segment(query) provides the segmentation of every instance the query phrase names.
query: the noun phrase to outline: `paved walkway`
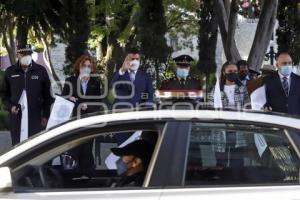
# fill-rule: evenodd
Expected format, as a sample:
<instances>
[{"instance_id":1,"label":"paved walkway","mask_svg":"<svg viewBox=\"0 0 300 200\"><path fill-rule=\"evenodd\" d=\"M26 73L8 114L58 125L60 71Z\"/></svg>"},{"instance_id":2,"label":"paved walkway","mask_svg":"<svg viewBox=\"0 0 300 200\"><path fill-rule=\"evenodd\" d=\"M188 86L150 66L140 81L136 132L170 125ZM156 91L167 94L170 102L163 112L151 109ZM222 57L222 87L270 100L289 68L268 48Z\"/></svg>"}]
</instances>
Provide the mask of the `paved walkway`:
<instances>
[{"instance_id":1,"label":"paved walkway","mask_svg":"<svg viewBox=\"0 0 300 200\"><path fill-rule=\"evenodd\" d=\"M10 149L11 145L11 140L10 133L7 131L0 131L0 155L4 153L8 150Z\"/></svg>"}]
</instances>

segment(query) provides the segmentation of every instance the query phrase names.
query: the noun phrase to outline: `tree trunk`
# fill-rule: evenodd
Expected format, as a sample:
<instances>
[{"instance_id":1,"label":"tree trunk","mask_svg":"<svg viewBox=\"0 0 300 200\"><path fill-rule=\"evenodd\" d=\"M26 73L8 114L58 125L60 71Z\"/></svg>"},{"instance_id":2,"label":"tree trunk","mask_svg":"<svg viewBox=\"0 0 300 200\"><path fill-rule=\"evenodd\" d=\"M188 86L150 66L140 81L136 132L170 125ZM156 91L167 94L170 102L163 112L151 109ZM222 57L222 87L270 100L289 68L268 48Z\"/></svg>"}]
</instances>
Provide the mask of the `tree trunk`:
<instances>
[{"instance_id":1,"label":"tree trunk","mask_svg":"<svg viewBox=\"0 0 300 200\"><path fill-rule=\"evenodd\" d=\"M11 64L15 64L16 62L16 57L15 44L13 34L13 29L14 25L11 16L7 16L7 15L2 18L1 23L2 30L1 31L3 36L2 39L4 45L7 51L10 61Z\"/></svg>"},{"instance_id":2,"label":"tree trunk","mask_svg":"<svg viewBox=\"0 0 300 200\"><path fill-rule=\"evenodd\" d=\"M97 60L99 60L103 61L104 57L106 56L105 52L107 51L107 37L105 36L102 40L102 41L98 43L96 50L96 56Z\"/></svg>"},{"instance_id":3,"label":"tree trunk","mask_svg":"<svg viewBox=\"0 0 300 200\"><path fill-rule=\"evenodd\" d=\"M228 32L226 44L226 51L229 52L229 58L226 59L228 60L236 63L237 61L241 59L240 55L237 48L231 48L236 45L235 40L235 33L237 22L238 4L237 0L232 0L231 5L229 18L228 27Z\"/></svg>"},{"instance_id":4,"label":"tree trunk","mask_svg":"<svg viewBox=\"0 0 300 200\"><path fill-rule=\"evenodd\" d=\"M27 44L28 32L29 31L28 26L28 20L20 17L19 19L18 17L17 28L17 33L16 37L17 39L17 44L20 45L25 45Z\"/></svg>"},{"instance_id":5,"label":"tree trunk","mask_svg":"<svg viewBox=\"0 0 300 200\"><path fill-rule=\"evenodd\" d=\"M198 38L199 60L197 65L199 69L207 75L208 75L215 72L216 66L215 58L218 32L218 22L216 14L214 11L214 3L213 3L208 0L200 7L200 9L199 34ZM209 47L211 48L206 48Z\"/></svg>"},{"instance_id":6,"label":"tree trunk","mask_svg":"<svg viewBox=\"0 0 300 200\"><path fill-rule=\"evenodd\" d=\"M11 52L11 48L10 48L6 34L6 31L4 31L4 28L2 34L3 36L2 40L6 49L8 53L8 54L11 64L14 64L13 58L11 53L9 52Z\"/></svg>"},{"instance_id":7,"label":"tree trunk","mask_svg":"<svg viewBox=\"0 0 300 200\"><path fill-rule=\"evenodd\" d=\"M214 1L206 0L200 5L199 14L200 18L199 23L198 47L199 51L199 60L197 66L201 72L205 73L205 87L202 88L205 89L205 94L207 95L210 89L209 85L210 81L210 74L215 72L217 67L216 62L216 51L218 31L218 22L216 13L214 8L215 4ZM204 97L207 99L207 96Z\"/></svg>"},{"instance_id":8,"label":"tree trunk","mask_svg":"<svg viewBox=\"0 0 300 200\"><path fill-rule=\"evenodd\" d=\"M258 71L260 68L263 62L263 60L273 33L276 20L278 4L278 0L270 0L264 2L259 20L253 44L249 55L248 62L251 69Z\"/></svg>"},{"instance_id":9,"label":"tree trunk","mask_svg":"<svg viewBox=\"0 0 300 200\"><path fill-rule=\"evenodd\" d=\"M58 86L61 92L62 90L62 85L60 80L58 76L55 71L54 67L52 63L50 54L49 45L45 37L43 37L41 38L44 48L43 56L45 61L46 61L46 64L53 77L53 78L56 82L56 83Z\"/></svg>"},{"instance_id":10,"label":"tree trunk","mask_svg":"<svg viewBox=\"0 0 300 200\"><path fill-rule=\"evenodd\" d=\"M14 23L13 16L10 15L8 18L8 31L10 47L10 50L9 54L11 58L10 60L12 64L16 63L16 47L14 35L14 28L15 24Z\"/></svg>"},{"instance_id":11,"label":"tree trunk","mask_svg":"<svg viewBox=\"0 0 300 200\"><path fill-rule=\"evenodd\" d=\"M230 14L231 5L230 0L223 0L224 4L224 6L227 16L231 15Z\"/></svg>"},{"instance_id":12,"label":"tree trunk","mask_svg":"<svg viewBox=\"0 0 300 200\"><path fill-rule=\"evenodd\" d=\"M122 57L123 51L119 44L118 43L117 39L117 35L116 33L112 33L108 36L107 41L107 46L106 55L104 61L105 63L103 64L107 66L106 71L108 80L111 80L112 77L114 72L121 67L122 63L123 63L123 59Z\"/></svg>"},{"instance_id":13,"label":"tree trunk","mask_svg":"<svg viewBox=\"0 0 300 200\"><path fill-rule=\"evenodd\" d=\"M240 55L238 50L234 39L234 35L236 26L236 14L230 14L230 21L228 18L226 7L223 0L215 0L215 12L219 14L217 14L219 27L222 39L223 46L226 58L229 61L235 62L241 59ZM234 30L230 30L230 35L228 35L228 32L229 28L234 29ZM232 12L231 10L230 13ZM229 36L229 41L228 39Z\"/></svg>"}]
</instances>

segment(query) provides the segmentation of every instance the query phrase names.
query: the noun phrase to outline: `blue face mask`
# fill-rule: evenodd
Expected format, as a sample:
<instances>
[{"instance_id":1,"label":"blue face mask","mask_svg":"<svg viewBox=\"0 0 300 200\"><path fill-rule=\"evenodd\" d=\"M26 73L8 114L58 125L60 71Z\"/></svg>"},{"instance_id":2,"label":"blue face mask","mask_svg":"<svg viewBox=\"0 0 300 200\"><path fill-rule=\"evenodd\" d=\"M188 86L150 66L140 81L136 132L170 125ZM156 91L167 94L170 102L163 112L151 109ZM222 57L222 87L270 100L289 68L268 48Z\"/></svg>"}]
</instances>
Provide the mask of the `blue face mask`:
<instances>
[{"instance_id":1,"label":"blue face mask","mask_svg":"<svg viewBox=\"0 0 300 200\"><path fill-rule=\"evenodd\" d=\"M117 174L120 175L124 174L128 169L127 166L122 159L121 157L120 159L116 161L117 170Z\"/></svg>"},{"instance_id":2,"label":"blue face mask","mask_svg":"<svg viewBox=\"0 0 300 200\"><path fill-rule=\"evenodd\" d=\"M280 73L284 76L288 76L292 73L293 67L290 65L285 65L287 66L282 66L279 70Z\"/></svg>"},{"instance_id":3,"label":"blue face mask","mask_svg":"<svg viewBox=\"0 0 300 200\"><path fill-rule=\"evenodd\" d=\"M181 68L177 68L177 69L176 73L178 78L182 79L186 79L189 73L189 69Z\"/></svg>"}]
</instances>

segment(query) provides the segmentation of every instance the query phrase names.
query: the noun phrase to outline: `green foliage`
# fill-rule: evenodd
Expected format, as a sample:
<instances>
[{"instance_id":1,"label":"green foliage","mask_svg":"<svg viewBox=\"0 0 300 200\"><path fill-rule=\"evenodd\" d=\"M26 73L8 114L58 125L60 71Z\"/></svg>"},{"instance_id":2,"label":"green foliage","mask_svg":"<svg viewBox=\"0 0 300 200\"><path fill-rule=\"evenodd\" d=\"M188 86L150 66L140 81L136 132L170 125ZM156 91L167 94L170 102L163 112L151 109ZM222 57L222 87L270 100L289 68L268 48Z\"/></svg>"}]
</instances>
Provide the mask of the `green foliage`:
<instances>
[{"instance_id":1,"label":"green foliage","mask_svg":"<svg viewBox=\"0 0 300 200\"><path fill-rule=\"evenodd\" d=\"M5 88L4 79L4 73L5 75L4 71L1 71L0 69L0 99L3 98L4 92L4 86Z\"/></svg>"},{"instance_id":2,"label":"green foliage","mask_svg":"<svg viewBox=\"0 0 300 200\"><path fill-rule=\"evenodd\" d=\"M202 72L206 74L207 78L209 78L209 74L215 72L216 68L215 58L216 54L215 54L217 42L218 27L217 22L216 14L214 8L214 1L206 0L204 0L200 5L198 14L200 19L199 22L199 27L200 27L198 35L198 40L199 44L198 46L199 52L199 56L198 69Z\"/></svg>"},{"instance_id":3,"label":"green foliage","mask_svg":"<svg viewBox=\"0 0 300 200\"><path fill-rule=\"evenodd\" d=\"M288 51L291 55L293 57L294 63L298 65L300 62L300 53L299 55L300 49L300 5L299 1L280 1L278 11L278 16L277 16L279 23L279 28L277 31L278 40L277 38L278 46L278 51Z\"/></svg>"},{"instance_id":4,"label":"green foliage","mask_svg":"<svg viewBox=\"0 0 300 200\"><path fill-rule=\"evenodd\" d=\"M9 128L9 117L8 112L4 110L4 106L0 98L0 130L8 130Z\"/></svg>"},{"instance_id":5,"label":"green foliage","mask_svg":"<svg viewBox=\"0 0 300 200\"><path fill-rule=\"evenodd\" d=\"M88 48L87 44L90 32L90 23L88 19L89 15L88 14L88 10L87 5L85 0L74 0L71 2L69 2L65 9L68 24L67 33L67 38L68 45L66 49L66 61L65 73L67 74L71 74L71 68L73 64L74 64L77 58L86 53Z\"/></svg>"},{"instance_id":6,"label":"green foliage","mask_svg":"<svg viewBox=\"0 0 300 200\"><path fill-rule=\"evenodd\" d=\"M261 0L239 0L239 14L243 15L244 17L252 19L254 18L258 18L260 14L261 10Z\"/></svg>"},{"instance_id":7,"label":"green foliage","mask_svg":"<svg viewBox=\"0 0 300 200\"><path fill-rule=\"evenodd\" d=\"M117 40L120 46L124 46L128 43L130 38L135 32L135 26L136 14L138 10L137 2L134 0L102 0L97 4L90 7L91 11L93 18L92 16L91 36L89 39L89 45L91 48L95 48L102 42L104 38L117 33Z\"/></svg>"},{"instance_id":8,"label":"green foliage","mask_svg":"<svg viewBox=\"0 0 300 200\"><path fill-rule=\"evenodd\" d=\"M6 5L6 9L15 14L15 15L24 16L31 16L41 10L46 10L49 6L48 1L30 0L22 1L24 0L8 0L4 1L4 3Z\"/></svg>"},{"instance_id":9,"label":"green foliage","mask_svg":"<svg viewBox=\"0 0 300 200\"><path fill-rule=\"evenodd\" d=\"M170 52L170 48L168 47L166 42L165 35L167 31L167 28L164 16L164 10L162 0L154 0L150 1L146 0L139 0L140 10L138 18L138 26L137 30L138 34L137 36L139 41L141 45L141 50L142 54L146 56L146 58L154 61L155 62L163 63L167 61L167 58Z\"/></svg>"},{"instance_id":10,"label":"green foliage","mask_svg":"<svg viewBox=\"0 0 300 200\"><path fill-rule=\"evenodd\" d=\"M3 95L4 89L4 72L2 71L0 71L0 130L8 130L9 126L9 124L8 119L9 121L8 113L4 110L4 106L2 102Z\"/></svg>"},{"instance_id":11,"label":"green foliage","mask_svg":"<svg viewBox=\"0 0 300 200\"><path fill-rule=\"evenodd\" d=\"M168 0L164 0L165 15L167 27L170 39L173 41L177 41L178 44L179 35L179 33L181 38L187 39L192 36L194 36L198 34L199 27L198 24L199 19L197 15L197 11L199 6L199 0L174 0L176 1ZM190 48L190 43L188 42L186 43L176 47L177 49L175 50L180 50L184 48Z\"/></svg>"}]
</instances>

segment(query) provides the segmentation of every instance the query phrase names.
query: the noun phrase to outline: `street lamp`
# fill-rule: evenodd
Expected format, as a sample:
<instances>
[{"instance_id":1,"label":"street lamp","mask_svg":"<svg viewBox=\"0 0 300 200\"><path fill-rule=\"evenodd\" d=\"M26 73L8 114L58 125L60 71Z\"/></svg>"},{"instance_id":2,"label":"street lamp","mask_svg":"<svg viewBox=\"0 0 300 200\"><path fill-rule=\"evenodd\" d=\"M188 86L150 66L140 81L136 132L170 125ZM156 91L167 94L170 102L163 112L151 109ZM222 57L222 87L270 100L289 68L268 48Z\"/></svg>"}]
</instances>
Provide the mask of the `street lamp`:
<instances>
[{"instance_id":1,"label":"street lamp","mask_svg":"<svg viewBox=\"0 0 300 200\"><path fill-rule=\"evenodd\" d=\"M270 43L270 48L269 53L268 51L265 55L265 61L266 61L270 60L270 64L272 65L274 64L274 60L276 55L276 52L274 50L274 43L272 40Z\"/></svg>"}]
</instances>

